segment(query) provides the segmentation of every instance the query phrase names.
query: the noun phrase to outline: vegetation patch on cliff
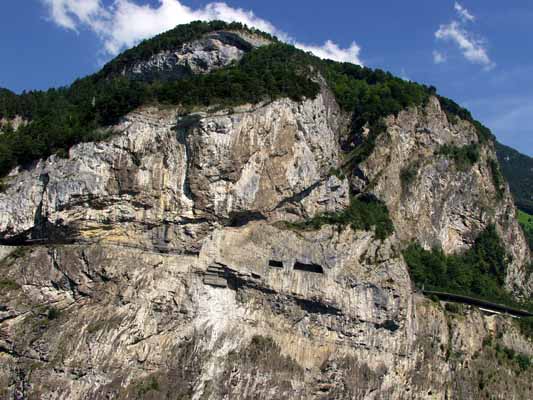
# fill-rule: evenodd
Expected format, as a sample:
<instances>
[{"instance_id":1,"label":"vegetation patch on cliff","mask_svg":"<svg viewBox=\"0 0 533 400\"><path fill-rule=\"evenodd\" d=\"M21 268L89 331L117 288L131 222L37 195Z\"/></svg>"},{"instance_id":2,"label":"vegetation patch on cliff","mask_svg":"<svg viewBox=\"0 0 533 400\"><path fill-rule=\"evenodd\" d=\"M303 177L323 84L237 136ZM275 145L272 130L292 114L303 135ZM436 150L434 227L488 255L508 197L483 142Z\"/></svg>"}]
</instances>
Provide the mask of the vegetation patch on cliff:
<instances>
[{"instance_id":1,"label":"vegetation patch on cliff","mask_svg":"<svg viewBox=\"0 0 533 400\"><path fill-rule=\"evenodd\" d=\"M524 336L528 337L529 339L533 341L533 317L525 317L527 318L522 318L517 321L521 332Z\"/></svg>"},{"instance_id":2,"label":"vegetation patch on cliff","mask_svg":"<svg viewBox=\"0 0 533 400\"><path fill-rule=\"evenodd\" d=\"M0 282L0 293L12 291L20 289L20 285L16 282L12 280L8 279L1 279Z\"/></svg>"},{"instance_id":3,"label":"vegetation patch on cliff","mask_svg":"<svg viewBox=\"0 0 533 400\"><path fill-rule=\"evenodd\" d=\"M451 158L454 162L457 168L462 171L466 171L479 161L480 157L479 148L479 144L472 144L460 147L446 144L440 147L436 153L438 155L442 155L446 157Z\"/></svg>"},{"instance_id":4,"label":"vegetation patch on cliff","mask_svg":"<svg viewBox=\"0 0 533 400\"><path fill-rule=\"evenodd\" d=\"M497 197L500 199L502 198L505 190L505 181L499 167L498 161L494 159L489 159L489 166L494 186L496 190Z\"/></svg>"},{"instance_id":5,"label":"vegetation patch on cliff","mask_svg":"<svg viewBox=\"0 0 533 400\"><path fill-rule=\"evenodd\" d=\"M236 384L235 371L239 374L241 380L240 384L246 387L256 379L255 377L260 376L263 383L263 387L267 388L270 394L268 397L272 396L272 393L278 393L277 398L286 398L296 392L293 383L303 379L304 375L304 370L297 362L290 357L282 354L282 350L278 344L270 337L255 335L246 348L229 352L225 361L225 370L221 380L222 384L216 398L235 398ZM257 391L256 394L257 398L262 398Z\"/></svg>"},{"instance_id":6,"label":"vegetation patch on cliff","mask_svg":"<svg viewBox=\"0 0 533 400\"><path fill-rule=\"evenodd\" d=\"M418 174L420 167L420 161L416 161L411 163L400 171L400 180L403 192L406 192L409 188L414 182Z\"/></svg>"},{"instance_id":7,"label":"vegetation patch on cliff","mask_svg":"<svg viewBox=\"0 0 533 400\"><path fill-rule=\"evenodd\" d=\"M526 371L533 366L533 359L526 354L521 353L514 350L501 344L500 341L496 340L489 336L483 340L483 348L485 352L492 353L493 357L498 360L498 363L512 369L516 369L518 373Z\"/></svg>"},{"instance_id":8,"label":"vegetation patch on cliff","mask_svg":"<svg viewBox=\"0 0 533 400\"><path fill-rule=\"evenodd\" d=\"M479 235L471 249L462 254L456 255L445 255L441 249L426 250L418 244L412 244L404 250L403 255L409 268L410 276L418 287L423 287L427 290L439 291L474 297L511 306L516 306L533 310L533 304L518 304L504 288L506 267L508 260L503 246L494 226L490 226Z\"/></svg>"},{"instance_id":9,"label":"vegetation patch on cliff","mask_svg":"<svg viewBox=\"0 0 533 400\"><path fill-rule=\"evenodd\" d=\"M149 392L159 392L159 384L156 378L152 376L150 378L144 381L138 382L136 388L138 397L144 398Z\"/></svg>"},{"instance_id":10,"label":"vegetation patch on cliff","mask_svg":"<svg viewBox=\"0 0 533 400\"><path fill-rule=\"evenodd\" d=\"M326 225L336 225L341 227L350 226L354 230L369 230L374 229L377 238L383 240L393 233L394 227L385 204L374 197L370 195L358 196L351 199L349 207L341 211L324 213L317 215L312 218L299 222L283 222L284 226L291 229L302 230L317 230Z\"/></svg>"},{"instance_id":11,"label":"vegetation patch on cliff","mask_svg":"<svg viewBox=\"0 0 533 400\"><path fill-rule=\"evenodd\" d=\"M303 370L296 362L289 357L281 354L281 349L271 337L255 335L249 344L243 352L239 352L233 351L229 353L227 359L229 364L238 362L241 365L251 367L261 367L274 370L284 370L294 372L298 374L302 374Z\"/></svg>"}]
</instances>

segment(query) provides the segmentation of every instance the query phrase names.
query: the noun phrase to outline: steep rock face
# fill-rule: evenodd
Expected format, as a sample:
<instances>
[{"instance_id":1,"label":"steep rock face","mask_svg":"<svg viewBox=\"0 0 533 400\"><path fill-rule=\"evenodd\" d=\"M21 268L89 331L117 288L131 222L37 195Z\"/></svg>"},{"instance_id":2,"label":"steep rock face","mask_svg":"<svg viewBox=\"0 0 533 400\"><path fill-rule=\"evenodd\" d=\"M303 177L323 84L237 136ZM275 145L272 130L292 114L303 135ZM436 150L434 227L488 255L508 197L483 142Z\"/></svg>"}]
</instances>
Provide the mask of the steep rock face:
<instances>
[{"instance_id":1,"label":"steep rock face","mask_svg":"<svg viewBox=\"0 0 533 400\"><path fill-rule=\"evenodd\" d=\"M241 59L245 52L257 47L271 43L267 39L261 36L239 31L220 31L207 34L200 39L185 43L179 48L155 54L147 60L139 61L127 66L121 73L129 79L151 81L157 79L162 80L181 79L192 74L204 74L226 66Z\"/></svg>"},{"instance_id":2,"label":"steep rock face","mask_svg":"<svg viewBox=\"0 0 533 400\"><path fill-rule=\"evenodd\" d=\"M289 209L297 215L309 216L321 211L333 211L346 206L348 199L346 183L330 175L330 171L339 164L339 132L342 126L342 116L334 100L327 90L314 100L298 104L288 100L281 100L269 105L261 106L252 112L246 109L230 115L211 116L200 120L190 131L187 142L190 153L194 154L189 165L188 186L199 210L223 218L239 212L252 211L267 215Z\"/></svg>"},{"instance_id":3,"label":"steep rock face","mask_svg":"<svg viewBox=\"0 0 533 400\"><path fill-rule=\"evenodd\" d=\"M460 166L449 156L438 153L444 145L460 147L479 143L475 129L470 123L461 120L449 121L436 98L431 98L426 106L403 111L396 117L392 116L387 119L387 129L376 141L375 151L361 166L368 183L360 181L355 184L366 186L387 204L400 239L404 241L416 240L426 248L440 247L447 253L457 253L470 247L477 236L490 224L495 224L512 259L507 275L507 285L518 293L531 294L533 290L533 279L527 279L526 267L530 260L530 252L522 231L516 220L513 200L507 186L499 188L495 187L490 160L496 160L496 155L491 145L481 144L479 161L472 165Z\"/></svg>"},{"instance_id":4,"label":"steep rock face","mask_svg":"<svg viewBox=\"0 0 533 400\"><path fill-rule=\"evenodd\" d=\"M131 114L115 129L116 135L107 142L81 144L72 148L68 160L53 156L28 170L14 171L8 179L8 187L0 196L0 230L4 239L19 242L28 238L60 241L85 240L107 240L150 247L162 243L177 251L190 250L210 225L230 223L233 218L239 219L256 216L261 218L290 209L295 216L342 208L349 202L347 183L329 175L330 169L337 166L339 150L338 139L340 112L330 94L325 91L315 99L299 103L288 100L282 100L256 107L247 106L233 114L219 113L178 117L176 111L158 111L150 109Z\"/></svg>"},{"instance_id":5,"label":"steep rock face","mask_svg":"<svg viewBox=\"0 0 533 400\"><path fill-rule=\"evenodd\" d=\"M442 243L448 252L463 249L489 219L481 219L455 236L443 232L458 219L452 207L468 211L482 195L495 193L482 160L469 172L452 172L477 190L475 197L456 191L454 203L438 191L452 187L446 172L431 166L443 162L430 157L438 144L452 142L461 145L476 139L471 127L460 122L452 133L437 104L431 102L425 110L410 110L389 121L388 134L380 137L374 153L362 167L376 194L388 204L398 232L381 241L371 232L327 226L315 231L293 231L280 221L301 220L322 212L342 209L349 203L348 180L331 175L342 163L339 144L348 120L325 87L317 98L299 103L287 99L225 111L209 111L183 116L178 110L143 109L126 116L108 141L73 146L67 159L53 156L26 169L13 170L0 197L0 230L4 243L0 259L0 391L5 398L95 399L110 398L261 399L284 398L315 399L396 399L455 398L476 399L495 393L514 398L531 398L532 369L524 371L510 358L502 368L499 349L506 347L532 357L533 348L508 317L483 315L475 308L452 313L414 293L401 252L402 240L419 239L423 244ZM401 193L400 170L427 153L430 200ZM408 203L409 195L418 219L406 220ZM409 189L425 196L424 186L417 183ZM485 147L481 160L492 156ZM503 223L499 223L500 232L510 232ZM417 130L434 129L434 136ZM433 183L445 181L444 189Z\"/></svg>"},{"instance_id":6,"label":"steep rock face","mask_svg":"<svg viewBox=\"0 0 533 400\"><path fill-rule=\"evenodd\" d=\"M391 241L379 242L369 233L325 228L317 232L298 234L261 222L253 222L244 227L219 229L209 236L199 256L159 254L117 246L75 245L28 248L11 254L2 263L0 361L0 386L6 399L16 393L22 398L93 399L191 398L198 399L242 398L363 399L481 398L489 393L521 398L532 396L531 371L521 371L515 360L499 361L495 343L532 356L532 348L507 318L482 316L477 310L467 308L459 314L450 314L437 305L410 293L406 269ZM323 265L323 274L292 269L293 260ZM207 284L212 269L224 271L217 285ZM269 267L271 259L283 262L283 267Z\"/></svg>"}]
</instances>

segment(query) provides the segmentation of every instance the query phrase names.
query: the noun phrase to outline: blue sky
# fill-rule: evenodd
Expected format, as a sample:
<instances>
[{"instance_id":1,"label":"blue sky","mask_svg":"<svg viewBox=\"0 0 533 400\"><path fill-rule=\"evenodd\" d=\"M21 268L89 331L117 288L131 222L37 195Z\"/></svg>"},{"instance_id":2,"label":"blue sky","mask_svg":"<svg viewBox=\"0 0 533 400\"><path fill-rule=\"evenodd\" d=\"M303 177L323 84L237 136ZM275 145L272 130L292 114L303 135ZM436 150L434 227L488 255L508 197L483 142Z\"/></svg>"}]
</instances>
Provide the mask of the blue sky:
<instances>
[{"instance_id":1,"label":"blue sky","mask_svg":"<svg viewBox=\"0 0 533 400\"><path fill-rule=\"evenodd\" d=\"M349 0L324 1L277 0L261 1L229 0L223 3L195 0L26 0L2 2L0 17L0 86L16 91L40 89L69 84L74 79L94 72L119 51L141 39L181 23L201 18L237 19L270 31L282 38L319 55L358 62L370 67L388 70L404 78L436 86L440 93L455 100L470 109L475 117L491 128L500 141L533 157L533 2L518 0L499 1L465 0L458 2L453 0L369 1Z\"/></svg>"}]
</instances>

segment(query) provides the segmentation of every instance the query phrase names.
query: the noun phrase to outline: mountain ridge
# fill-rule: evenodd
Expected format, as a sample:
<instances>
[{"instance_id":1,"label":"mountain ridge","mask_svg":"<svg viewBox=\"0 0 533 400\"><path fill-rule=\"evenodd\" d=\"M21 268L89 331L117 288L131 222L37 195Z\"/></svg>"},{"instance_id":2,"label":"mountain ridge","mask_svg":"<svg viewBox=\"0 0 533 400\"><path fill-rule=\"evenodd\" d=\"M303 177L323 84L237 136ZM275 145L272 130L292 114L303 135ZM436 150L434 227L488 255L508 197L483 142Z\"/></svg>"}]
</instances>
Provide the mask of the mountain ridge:
<instances>
[{"instance_id":1,"label":"mountain ridge","mask_svg":"<svg viewBox=\"0 0 533 400\"><path fill-rule=\"evenodd\" d=\"M174 64L181 75L181 60L211 60L217 69L170 80L86 78L66 89L23 99L35 101L33 122L7 134L9 149L24 155L36 141L42 147L26 156L24 166L7 165L0 200L0 396L69 399L273 399L390 399L531 397L532 363L531 320L517 320L469 305L436 301L422 294L430 286L476 298L502 297L525 308L533 290L530 250L518 221L512 195L500 171L491 134L460 106L436 95L436 89L406 82L382 71L320 60L282 43L256 47L244 54L210 35L198 45L182 44L171 64L154 62L171 54L165 49L148 57L138 70L150 78ZM240 58L225 65L225 53Z\"/></svg>"},{"instance_id":2,"label":"mountain ridge","mask_svg":"<svg viewBox=\"0 0 533 400\"><path fill-rule=\"evenodd\" d=\"M107 79L114 74L119 76L124 73L124 69L128 65L148 58L159 51L165 51L178 48L188 41L192 41L200 38L207 33L219 31L223 28L230 31L242 32L259 37L272 43L280 43L275 37L238 23L229 24L219 21L215 21L208 23L197 21L187 25L180 25L174 29L144 41L135 47L124 52L108 63L98 72L86 78L81 79L74 83L83 86L83 82L87 80L96 80ZM43 97L44 92L31 92L27 98L23 98L6 89L2 89L0 96L0 118L10 119L17 115L27 120L31 119L32 114L38 112L43 99L32 99L31 93L36 97ZM450 116L458 116L473 122L484 136L492 137L490 131L473 119L469 112L452 101L443 97L439 98ZM372 83L383 79L384 75L391 75L377 69L373 78L368 68L358 68L347 63L328 62L334 65L346 66L344 74L348 76L353 73L361 79L365 74L371 77L367 81ZM349 108L354 101L349 99L355 95L345 88L339 88L336 92L340 102L345 108ZM128 110L145 101L141 98L130 106L123 107L116 115L104 117L102 123L108 123L116 122L116 118ZM70 96L74 102L84 101L86 108L97 96L89 92L86 99L76 99L76 95ZM52 93L50 103L56 102L53 92L63 90L59 89L51 89ZM436 89L429 87L425 87L429 93L434 93ZM61 143L60 147L67 149L70 143ZM355 124L360 125L370 121L368 119ZM248 47L246 51L250 51L253 47ZM512 184L513 192L516 185ZM397 112L394 106L391 110ZM113 88L104 88L109 91ZM353 72L349 70L355 68ZM83 87L79 90L84 91ZM19 97L20 101L15 100Z\"/></svg>"}]
</instances>

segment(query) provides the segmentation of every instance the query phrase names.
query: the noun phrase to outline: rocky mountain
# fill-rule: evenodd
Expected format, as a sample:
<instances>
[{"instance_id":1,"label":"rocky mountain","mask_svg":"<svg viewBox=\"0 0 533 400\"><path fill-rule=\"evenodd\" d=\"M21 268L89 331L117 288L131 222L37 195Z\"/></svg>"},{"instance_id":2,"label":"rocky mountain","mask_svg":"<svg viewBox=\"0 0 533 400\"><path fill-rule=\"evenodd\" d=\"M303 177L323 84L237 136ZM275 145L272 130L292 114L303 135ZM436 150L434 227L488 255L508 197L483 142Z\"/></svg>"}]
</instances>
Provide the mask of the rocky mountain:
<instances>
[{"instance_id":1,"label":"rocky mountain","mask_svg":"<svg viewBox=\"0 0 533 400\"><path fill-rule=\"evenodd\" d=\"M277 40L239 25L185 26L129 51L107 66L91 83L110 90L116 82L132 82L148 101L132 103L114 124L96 126L100 136L70 137L66 152L53 137L56 148L41 158L20 158L14 139L44 125L33 108L31 122L0 141L0 155L11 154L18 164L3 177L0 198L1 271L0 286L0 398L42 399L432 399L532 398L533 348L530 323L473 306L429 299L419 290L404 250L411 244L418 243L422 251L438 250L446 261L475 250L481 266L475 277L476 288L494 280L523 309L533 293L530 251L518 222L510 190L500 173L493 142L471 117L436 95L434 89L415 86L378 71L320 61L282 46ZM65 94L74 117L79 109L92 109L100 119L98 104L106 101L99 86L76 104L72 91ZM505 255L480 247L479 237L492 230ZM203 100L175 99L173 89L189 87ZM220 82L233 88L226 96ZM245 89L253 80L254 97ZM217 95L206 97L203 86ZM254 73L251 67L268 69Z\"/></svg>"}]
</instances>

